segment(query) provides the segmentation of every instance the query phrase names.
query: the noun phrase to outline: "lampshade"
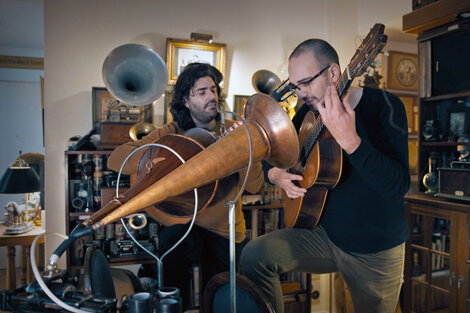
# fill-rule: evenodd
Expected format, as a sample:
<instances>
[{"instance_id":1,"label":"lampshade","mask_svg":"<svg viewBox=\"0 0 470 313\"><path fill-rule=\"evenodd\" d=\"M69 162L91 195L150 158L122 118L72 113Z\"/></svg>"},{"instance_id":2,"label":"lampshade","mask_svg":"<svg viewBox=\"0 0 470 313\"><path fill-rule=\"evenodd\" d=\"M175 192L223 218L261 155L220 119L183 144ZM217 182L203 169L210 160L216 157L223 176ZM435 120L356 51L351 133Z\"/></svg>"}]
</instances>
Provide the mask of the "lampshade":
<instances>
[{"instance_id":1,"label":"lampshade","mask_svg":"<svg viewBox=\"0 0 470 313\"><path fill-rule=\"evenodd\" d=\"M0 181L0 193L17 194L24 193L28 193L40 191L40 180L35 170L28 166L20 167L10 166L2 177Z\"/></svg>"}]
</instances>

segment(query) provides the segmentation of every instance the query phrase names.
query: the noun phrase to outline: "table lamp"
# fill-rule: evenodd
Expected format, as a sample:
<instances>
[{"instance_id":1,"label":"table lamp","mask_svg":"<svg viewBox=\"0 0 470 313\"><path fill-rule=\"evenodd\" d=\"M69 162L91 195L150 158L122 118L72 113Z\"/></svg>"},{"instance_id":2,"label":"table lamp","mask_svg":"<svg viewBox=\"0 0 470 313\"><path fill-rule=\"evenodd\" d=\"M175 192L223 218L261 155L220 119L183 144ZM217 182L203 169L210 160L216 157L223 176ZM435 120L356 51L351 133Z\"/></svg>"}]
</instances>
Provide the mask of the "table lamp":
<instances>
[{"instance_id":1,"label":"table lamp","mask_svg":"<svg viewBox=\"0 0 470 313\"><path fill-rule=\"evenodd\" d=\"M40 180L37 174L22 157L21 150L20 153L20 157L12 164L8 168L0 180L0 193L13 194L28 193L40 191ZM9 202L6 207L9 212L15 216L15 220L13 224L5 230L5 234L12 235L24 233L30 231L34 226L32 222L26 217L27 211L27 196L26 194L25 205L25 209L21 209L20 206L13 202Z\"/></svg>"}]
</instances>

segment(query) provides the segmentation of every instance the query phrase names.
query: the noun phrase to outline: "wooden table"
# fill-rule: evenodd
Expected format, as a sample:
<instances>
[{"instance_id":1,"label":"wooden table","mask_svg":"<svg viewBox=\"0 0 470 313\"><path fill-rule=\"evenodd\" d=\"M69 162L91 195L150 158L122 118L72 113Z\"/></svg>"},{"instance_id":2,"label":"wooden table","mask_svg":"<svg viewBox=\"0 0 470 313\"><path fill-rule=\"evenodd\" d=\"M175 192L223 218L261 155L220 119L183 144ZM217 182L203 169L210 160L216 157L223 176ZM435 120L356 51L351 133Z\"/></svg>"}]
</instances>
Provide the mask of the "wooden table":
<instances>
[{"instance_id":1,"label":"wooden table","mask_svg":"<svg viewBox=\"0 0 470 313\"><path fill-rule=\"evenodd\" d=\"M4 232L6 230L7 226L0 224L0 246L7 246L7 289L12 289L16 288L16 275L15 266L16 246L21 246L21 253L20 266L22 270L21 280L23 284L29 283L32 279L33 276L30 264L30 247L35 237L45 232L41 227L34 227L31 231L17 235L5 235ZM44 243L44 236L38 241L38 245Z\"/></svg>"}]
</instances>

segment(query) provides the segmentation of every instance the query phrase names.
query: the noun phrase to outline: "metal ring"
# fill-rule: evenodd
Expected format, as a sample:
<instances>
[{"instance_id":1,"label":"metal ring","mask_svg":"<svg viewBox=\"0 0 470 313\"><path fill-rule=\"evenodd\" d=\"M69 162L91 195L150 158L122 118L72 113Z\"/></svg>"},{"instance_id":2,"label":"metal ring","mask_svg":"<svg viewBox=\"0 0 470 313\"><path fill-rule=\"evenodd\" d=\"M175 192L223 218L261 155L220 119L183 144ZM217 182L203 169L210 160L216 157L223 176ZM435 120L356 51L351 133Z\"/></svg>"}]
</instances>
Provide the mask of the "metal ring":
<instances>
[{"instance_id":1,"label":"metal ring","mask_svg":"<svg viewBox=\"0 0 470 313\"><path fill-rule=\"evenodd\" d=\"M128 222L131 228L138 230L144 228L147 224L147 219L145 215L141 213L137 213L128 216ZM134 219L137 218L141 218L142 220L142 225L138 226L134 224Z\"/></svg>"}]
</instances>

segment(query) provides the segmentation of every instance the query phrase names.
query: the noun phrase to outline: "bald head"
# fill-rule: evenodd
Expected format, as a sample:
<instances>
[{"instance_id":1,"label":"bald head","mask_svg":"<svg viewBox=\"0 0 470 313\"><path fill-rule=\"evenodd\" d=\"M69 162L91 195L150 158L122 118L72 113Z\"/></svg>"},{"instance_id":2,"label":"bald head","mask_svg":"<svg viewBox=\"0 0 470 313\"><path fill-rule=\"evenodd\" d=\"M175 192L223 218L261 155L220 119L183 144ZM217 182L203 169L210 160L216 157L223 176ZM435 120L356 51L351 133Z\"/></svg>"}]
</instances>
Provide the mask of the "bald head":
<instances>
[{"instance_id":1,"label":"bald head","mask_svg":"<svg viewBox=\"0 0 470 313\"><path fill-rule=\"evenodd\" d=\"M327 42L323 40L319 39L308 39L298 45L293 51L289 57L289 59L297 57L303 54L311 51L319 63L324 64L330 64L334 63L339 64L339 60L338 55L334 48Z\"/></svg>"}]
</instances>

